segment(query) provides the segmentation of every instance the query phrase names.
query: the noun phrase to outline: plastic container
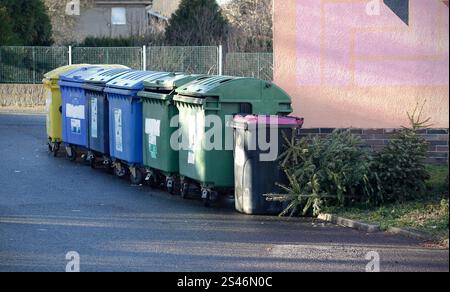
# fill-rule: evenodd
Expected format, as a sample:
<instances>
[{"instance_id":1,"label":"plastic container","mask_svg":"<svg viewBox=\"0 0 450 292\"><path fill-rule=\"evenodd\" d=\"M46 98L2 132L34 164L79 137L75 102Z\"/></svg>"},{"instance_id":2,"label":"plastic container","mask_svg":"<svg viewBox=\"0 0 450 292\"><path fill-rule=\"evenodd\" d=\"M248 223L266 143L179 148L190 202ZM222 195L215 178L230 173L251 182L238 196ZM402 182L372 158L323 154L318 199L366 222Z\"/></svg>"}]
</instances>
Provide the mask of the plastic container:
<instances>
[{"instance_id":1,"label":"plastic container","mask_svg":"<svg viewBox=\"0 0 450 292\"><path fill-rule=\"evenodd\" d=\"M143 102L143 164L146 168L148 175L148 179L151 185L157 186L164 183L169 192L173 193L176 177L179 171L179 163L178 150L171 147L171 137L178 128L170 126L172 119L178 115L178 110L174 103L173 98L175 94L175 89L200 78L204 78L204 75L188 75L181 73L171 73L154 79L149 79L144 82L144 90L138 93Z\"/></svg>"},{"instance_id":2,"label":"plastic container","mask_svg":"<svg viewBox=\"0 0 450 292\"><path fill-rule=\"evenodd\" d=\"M287 177L280 167L280 162L278 158L286 149L285 137L290 140L297 130L302 127L304 120L300 118L290 117L279 117L257 116L253 115L243 116L237 115L231 124L234 129L234 136L235 140L234 153L235 193L235 207L237 211L247 214L278 214L282 212L285 206L280 202L273 202L267 201L264 195L269 194L280 194L285 192L276 184L288 185ZM258 144L261 134L265 141L270 141L271 148L267 149ZM271 133L271 128L274 133Z\"/></svg>"},{"instance_id":3,"label":"plastic container","mask_svg":"<svg viewBox=\"0 0 450 292\"><path fill-rule=\"evenodd\" d=\"M63 66L45 74L43 81L46 99L46 127L49 150L51 152L56 156L60 147L62 140L62 99L59 85L58 84L61 75L70 71L81 68L91 66L87 64L78 64L76 65Z\"/></svg>"},{"instance_id":4,"label":"plastic container","mask_svg":"<svg viewBox=\"0 0 450 292\"><path fill-rule=\"evenodd\" d=\"M187 146L182 148L179 152L179 166L182 179L182 195L186 195L189 191L189 185L193 183L200 185L205 205L219 197L217 195L230 193L234 187L233 131L225 126L228 122L232 120L234 115L240 113L251 114L255 113L260 114L286 115L292 112L291 99L283 90L269 82L252 78L242 78L222 76L214 76L192 82L177 89L177 95L173 98L179 110L180 130L185 134L183 144ZM213 139L222 139L222 144L212 149L205 147L209 138L207 134L210 126L206 127L206 120L212 117L215 121L219 120L221 125L216 125L221 131L221 136Z\"/></svg>"},{"instance_id":5,"label":"plastic container","mask_svg":"<svg viewBox=\"0 0 450 292\"><path fill-rule=\"evenodd\" d=\"M138 184L142 182L143 178L143 174L140 168L143 162L143 142L142 131L143 127L142 108L142 103L138 94L144 87L143 80L159 77L168 74L163 72L139 71L134 71L123 75L107 83L105 91L107 95L109 104L109 142L110 155L112 159L116 176L120 177L125 176L130 170L131 174L130 178L133 184Z\"/></svg>"},{"instance_id":6,"label":"plastic container","mask_svg":"<svg viewBox=\"0 0 450 292\"><path fill-rule=\"evenodd\" d=\"M121 65L97 65L95 66L82 68L62 74L59 82L62 98L62 140L66 147L67 155L70 160L75 160L77 156L76 151L77 147L85 148L85 149L89 148L89 119L88 121L89 107L88 101L83 86L87 79L97 74L113 68L128 68Z\"/></svg>"},{"instance_id":7,"label":"plastic container","mask_svg":"<svg viewBox=\"0 0 450 292\"><path fill-rule=\"evenodd\" d=\"M109 165L109 106L106 93L104 91L107 83L132 71L128 69L108 69L86 79L85 83L83 85L89 106L88 116L89 124L89 128L88 147L90 151L88 159L93 167L96 165L96 157L103 157L103 162L107 165Z\"/></svg>"}]
</instances>

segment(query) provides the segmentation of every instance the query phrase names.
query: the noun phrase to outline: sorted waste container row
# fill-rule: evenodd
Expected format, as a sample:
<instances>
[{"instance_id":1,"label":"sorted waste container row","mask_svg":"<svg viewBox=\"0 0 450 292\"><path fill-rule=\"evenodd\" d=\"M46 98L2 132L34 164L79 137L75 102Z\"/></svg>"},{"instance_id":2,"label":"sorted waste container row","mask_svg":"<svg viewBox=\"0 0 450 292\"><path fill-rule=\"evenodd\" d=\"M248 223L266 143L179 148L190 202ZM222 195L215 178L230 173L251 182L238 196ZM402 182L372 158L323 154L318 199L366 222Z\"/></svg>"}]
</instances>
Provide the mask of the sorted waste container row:
<instances>
[{"instance_id":1,"label":"sorted waste container row","mask_svg":"<svg viewBox=\"0 0 450 292\"><path fill-rule=\"evenodd\" d=\"M50 150L56 156L61 144L65 147L68 158L73 161L80 155L94 167L104 167L120 177L129 176L133 184L149 183L153 187L165 186L171 194L178 192L186 198L192 190L199 190L206 205L224 195L233 193L238 181L235 177L235 171L240 175L246 171L236 166L236 145L235 136L239 127L232 123L233 116L241 117L260 115L288 116L292 111L290 96L272 83L256 79L223 76L191 75L179 73L136 71L120 65L88 65L84 64L59 68L45 75L44 85L47 90L47 132ZM274 208L262 203L258 207L244 208L236 201L237 210L246 213L264 213L273 212ZM284 122L292 129L301 127L303 120L288 123L289 117ZM258 188L244 188L238 184L240 193L250 193ZM255 163L249 163L251 175L256 175Z\"/></svg>"}]
</instances>

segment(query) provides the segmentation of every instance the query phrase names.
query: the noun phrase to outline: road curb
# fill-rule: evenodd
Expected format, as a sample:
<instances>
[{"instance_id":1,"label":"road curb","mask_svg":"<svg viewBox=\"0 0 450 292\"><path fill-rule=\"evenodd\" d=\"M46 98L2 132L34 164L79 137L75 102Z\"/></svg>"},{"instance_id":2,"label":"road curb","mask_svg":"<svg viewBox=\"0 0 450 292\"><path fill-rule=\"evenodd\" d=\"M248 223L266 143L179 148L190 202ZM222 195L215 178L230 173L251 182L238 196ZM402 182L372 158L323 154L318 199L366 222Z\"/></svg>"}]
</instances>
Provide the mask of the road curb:
<instances>
[{"instance_id":1,"label":"road curb","mask_svg":"<svg viewBox=\"0 0 450 292\"><path fill-rule=\"evenodd\" d=\"M362 231L369 233L381 232L381 229L380 225L373 224L369 224L341 217L331 214L320 214L318 217L320 220L341 226L342 226ZM391 227L386 230L387 234L388 233L425 241L433 241L434 239L433 237L427 234L417 231L411 230L395 227Z\"/></svg>"},{"instance_id":2,"label":"road curb","mask_svg":"<svg viewBox=\"0 0 450 292\"><path fill-rule=\"evenodd\" d=\"M427 241L432 241L434 238L432 236L416 231L414 231L406 229L394 227L389 227L386 232L397 235L399 235L415 239Z\"/></svg>"},{"instance_id":3,"label":"road curb","mask_svg":"<svg viewBox=\"0 0 450 292\"><path fill-rule=\"evenodd\" d=\"M369 233L373 233L380 232L381 230L380 225L370 224L365 223L345 218L341 217L331 214L320 214L317 218L323 221L332 223L338 225L350 228L355 229Z\"/></svg>"}]
</instances>

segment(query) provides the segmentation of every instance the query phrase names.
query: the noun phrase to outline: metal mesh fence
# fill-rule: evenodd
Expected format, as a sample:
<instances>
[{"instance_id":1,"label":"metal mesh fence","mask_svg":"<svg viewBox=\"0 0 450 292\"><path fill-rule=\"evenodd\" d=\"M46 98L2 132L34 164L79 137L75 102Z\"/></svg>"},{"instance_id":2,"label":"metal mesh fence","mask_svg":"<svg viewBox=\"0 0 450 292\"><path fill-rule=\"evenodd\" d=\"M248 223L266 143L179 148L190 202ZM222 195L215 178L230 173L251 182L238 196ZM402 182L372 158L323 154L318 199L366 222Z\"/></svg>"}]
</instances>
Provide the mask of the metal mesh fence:
<instances>
[{"instance_id":1,"label":"metal mesh fence","mask_svg":"<svg viewBox=\"0 0 450 292\"><path fill-rule=\"evenodd\" d=\"M207 74L214 75L219 74L219 48L214 46L204 47L189 47L161 46L159 47L147 47L146 52L146 60L144 60L144 53L143 48L137 47L96 48L92 47L73 47L72 52L72 63L105 64L122 64L134 69L142 69L145 61L146 70L174 72L183 72L193 74ZM0 83L37 84L41 82L44 73L65 65L69 64L69 47L8 47L0 47ZM225 57L225 62L223 69L225 75L252 77L268 80L273 80L273 53L228 53Z\"/></svg>"},{"instance_id":2,"label":"metal mesh fence","mask_svg":"<svg viewBox=\"0 0 450 292\"><path fill-rule=\"evenodd\" d=\"M0 83L14 83L33 84L40 83L45 73L54 69L68 64L68 47L0 47Z\"/></svg>"},{"instance_id":3,"label":"metal mesh fence","mask_svg":"<svg viewBox=\"0 0 450 292\"><path fill-rule=\"evenodd\" d=\"M233 76L252 77L260 79L268 80L273 81L273 53L227 53L225 59L224 74L227 75Z\"/></svg>"},{"instance_id":4,"label":"metal mesh fence","mask_svg":"<svg viewBox=\"0 0 450 292\"><path fill-rule=\"evenodd\" d=\"M143 57L142 55L143 49L139 47L74 47L72 51L72 62L75 64L80 64L84 63L89 64L119 64L127 66L133 69L141 70L143 65Z\"/></svg>"},{"instance_id":5,"label":"metal mesh fence","mask_svg":"<svg viewBox=\"0 0 450 292\"><path fill-rule=\"evenodd\" d=\"M213 46L209 47L175 47L165 46L163 47L148 47L147 52L147 70L158 71L179 72L183 72L191 74L207 74L214 75L218 74L218 48Z\"/></svg>"}]
</instances>

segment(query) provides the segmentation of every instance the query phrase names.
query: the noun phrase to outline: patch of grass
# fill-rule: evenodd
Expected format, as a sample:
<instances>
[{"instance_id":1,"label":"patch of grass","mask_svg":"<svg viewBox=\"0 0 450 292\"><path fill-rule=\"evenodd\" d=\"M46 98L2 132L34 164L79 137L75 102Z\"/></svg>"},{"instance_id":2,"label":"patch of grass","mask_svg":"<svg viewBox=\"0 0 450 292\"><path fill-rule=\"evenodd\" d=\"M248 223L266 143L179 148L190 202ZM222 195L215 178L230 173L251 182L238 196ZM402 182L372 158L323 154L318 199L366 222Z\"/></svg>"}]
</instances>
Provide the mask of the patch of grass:
<instances>
[{"instance_id":1,"label":"patch of grass","mask_svg":"<svg viewBox=\"0 0 450 292\"><path fill-rule=\"evenodd\" d=\"M448 187L448 166L430 166L426 167L431 175L431 179L427 183L428 195L418 200L408 202L391 204L378 207L369 207L365 205L357 205L350 207L330 207L324 208L323 212L335 214L339 216L369 223L379 224L384 231L391 227L396 227L412 229L431 235L439 242L444 243L448 246L449 230L449 210Z\"/></svg>"},{"instance_id":2,"label":"patch of grass","mask_svg":"<svg viewBox=\"0 0 450 292\"><path fill-rule=\"evenodd\" d=\"M427 165L427 171L430 173L431 177L426 183L428 189L431 196L439 196L445 194L448 196L449 178L449 170L447 165Z\"/></svg>"}]
</instances>

